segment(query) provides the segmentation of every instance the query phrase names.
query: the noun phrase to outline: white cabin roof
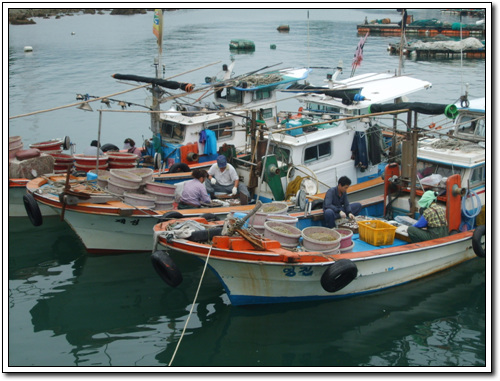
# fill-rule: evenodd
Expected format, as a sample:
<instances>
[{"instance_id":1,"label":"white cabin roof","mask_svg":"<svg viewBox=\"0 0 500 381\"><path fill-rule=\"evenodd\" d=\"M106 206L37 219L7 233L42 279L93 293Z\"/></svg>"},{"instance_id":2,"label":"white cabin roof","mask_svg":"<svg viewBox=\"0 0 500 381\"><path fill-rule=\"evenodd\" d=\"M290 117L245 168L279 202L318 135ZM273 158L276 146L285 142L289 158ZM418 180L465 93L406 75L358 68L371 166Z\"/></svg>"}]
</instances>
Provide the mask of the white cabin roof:
<instances>
[{"instance_id":1,"label":"white cabin roof","mask_svg":"<svg viewBox=\"0 0 500 381\"><path fill-rule=\"evenodd\" d=\"M308 94L300 97L301 100L328 105L350 110L367 108L370 104L391 102L395 99L422 90L433 87L430 82L407 76L398 76L388 73L369 73L334 82L333 90L337 90L353 88L362 88L361 93L366 99L363 101L355 102L351 105L344 105L340 99L321 94Z\"/></svg>"},{"instance_id":2,"label":"white cabin roof","mask_svg":"<svg viewBox=\"0 0 500 381\"><path fill-rule=\"evenodd\" d=\"M484 164L485 160L485 148L477 144L472 143L466 144L461 148L450 149L442 148L433 148L433 144L442 142L442 139L433 138L431 139L426 139L419 141L419 145L417 153L417 158L421 160L430 161L460 167L469 168Z\"/></svg>"}]
</instances>

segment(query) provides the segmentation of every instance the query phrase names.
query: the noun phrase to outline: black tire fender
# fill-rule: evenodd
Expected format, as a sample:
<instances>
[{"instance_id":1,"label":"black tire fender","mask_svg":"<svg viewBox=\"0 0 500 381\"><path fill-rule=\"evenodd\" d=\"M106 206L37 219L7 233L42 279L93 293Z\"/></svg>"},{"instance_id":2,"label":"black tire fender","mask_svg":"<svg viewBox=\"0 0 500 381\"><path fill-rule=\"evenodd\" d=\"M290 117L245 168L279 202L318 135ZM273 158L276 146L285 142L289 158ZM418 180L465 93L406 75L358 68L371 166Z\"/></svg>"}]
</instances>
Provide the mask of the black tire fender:
<instances>
[{"instance_id":1,"label":"black tire fender","mask_svg":"<svg viewBox=\"0 0 500 381\"><path fill-rule=\"evenodd\" d=\"M169 168L168 173L190 172L191 172L191 170L189 166L187 164L183 163L175 163Z\"/></svg>"},{"instance_id":2,"label":"black tire fender","mask_svg":"<svg viewBox=\"0 0 500 381\"><path fill-rule=\"evenodd\" d=\"M219 221L219 219L217 215L213 213L205 213L200 215L201 218L205 218L208 222L215 221Z\"/></svg>"},{"instance_id":3,"label":"black tire fender","mask_svg":"<svg viewBox=\"0 0 500 381\"><path fill-rule=\"evenodd\" d=\"M198 242L206 242L211 241L211 240L214 236L218 236L222 235L222 233L223 227L214 227L216 228L212 228L203 230L195 231L188 237L186 239L191 241Z\"/></svg>"},{"instance_id":4,"label":"black tire fender","mask_svg":"<svg viewBox=\"0 0 500 381\"><path fill-rule=\"evenodd\" d=\"M485 240L486 230L486 226L484 225L480 225L475 228L472 238L472 246L475 253L478 257L485 258L486 254L485 249L486 245L484 240L483 242L483 236ZM483 244L484 242L484 246L483 248Z\"/></svg>"},{"instance_id":5,"label":"black tire fender","mask_svg":"<svg viewBox=\"0 0 500 381\"><path fill-rule=\"evenodd\" d=\"M321 278L321 284L324 290L328 292L335 292L341 290L354 280L357 276L358 270L356 265L351 261L347 259L342 259L335 262L331 265L327 267Z\"/></svg>"},{"instance_id":6,"label":"black tire fender","mask_svg":"<svg viewBox=\"0 0 500 381\"><path fill-rule=\"evenodd\" d=\"M23 195L23 200L26 211L29 218L31 222L34 226L38 226L42 225L43 221L43 218L39 207L37 202L31 194L27 194Z\"/></svg>"},{"instance_id":7,"label":"black tire fender","mask_svg":"<svg viewBox=\"0 0 500 381\"><path fill-rule=\"evenodd\" d=\"M183 280L182 274L170 256L164 251L159 250L151 255L151 259L153 267L156 271L162 280L168 285L172 287L177 287Z\"/></svg>"},{"instance_id":8,"label":"black tire fender","mask_svg":"<svg viewBox=\"0 0 500 381\"><path fill-rule=\"evenodd\" d=\"M314 200L313 202L312 200L311 210L316 210L323 209L323 200Z\"/></svg>"},{"instance_id":9,"label":"black tire fender","mask_svg":"<svg viewBox=\"0 0 500 381\"><path fill-rule=\"evenodd\" d=\"M65 138L64 138L62 146L63 150L68 150L71 146L71 141L69 136L65 136Z\"/></svg>"},{"instance_id":10,"label":"black tire fender","mask_svg":"<svg viewBox=\"0 0 500 381\"><path fill-rule=\"evenodd\" d=\"M163 222L171 219L175 219L184 218L184 215L181 213L177 211L172 210L163 214L159 219L160 222Z\"/></svg>"}]
</instances>

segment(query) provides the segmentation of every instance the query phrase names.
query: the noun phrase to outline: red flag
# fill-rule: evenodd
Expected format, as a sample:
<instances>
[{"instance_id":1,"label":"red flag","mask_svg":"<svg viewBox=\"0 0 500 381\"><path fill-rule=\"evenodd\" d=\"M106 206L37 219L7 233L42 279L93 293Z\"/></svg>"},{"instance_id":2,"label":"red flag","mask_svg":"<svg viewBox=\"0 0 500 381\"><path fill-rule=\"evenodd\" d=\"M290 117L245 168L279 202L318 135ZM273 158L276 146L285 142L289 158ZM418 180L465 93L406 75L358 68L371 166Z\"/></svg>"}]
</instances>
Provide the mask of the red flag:
<instances>
[{"instance_id":1,"label":"red flag","mask_svg":"<svg viewBox=\"0 0 500 381\"><path fill-rule=\"evenodd\" d=\"M363 59L363 48L366 40L368 36L369 32L367 32L365 36L360 40L357 46L357 47L352 64L352 69L354 74L355 69L360 66Z\"/></svg>"}]
</instances>

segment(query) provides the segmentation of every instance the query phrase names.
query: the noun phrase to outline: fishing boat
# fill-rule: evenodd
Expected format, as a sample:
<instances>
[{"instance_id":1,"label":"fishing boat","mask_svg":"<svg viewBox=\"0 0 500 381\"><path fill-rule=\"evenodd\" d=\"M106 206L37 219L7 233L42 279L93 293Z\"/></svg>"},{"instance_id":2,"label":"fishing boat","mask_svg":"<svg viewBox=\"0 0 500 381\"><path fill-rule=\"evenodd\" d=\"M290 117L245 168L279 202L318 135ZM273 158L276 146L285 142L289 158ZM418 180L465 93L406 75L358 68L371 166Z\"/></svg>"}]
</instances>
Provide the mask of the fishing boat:
<instances>
[{"instance_id":1,"label":"fishing boat","mask_svg":"<svg viewBox=\"0 0 500 381\"><path fill-rule=\"evenodd\" d=\"M399 123L394 115L370 113L370 105L400 102L402 98L419 91L428 89L432 86L430 82L407 76L399 76L386 73L371 73L354 76L343 80L336 79L343 70L340 63L335 73L327 76L327 85L321 87L294 85L283 91L287 93L299 92L298 100L303 104L296 113L281 113L280 123L273 128L268 128L263 140L259 142L261 151L270 153L263 164L265 169L276 168L280 176L267 177L259 191L259 200L282 200L289 191L288 187L297 176L310 177L312 181L312 194L316 190L321 193L336 185L339 178L343 176L349 177L353 184L364 184L350 197L354 201L380 194L383 182L380 177L386 164L387 159L384 135L391 136L395 125L397 129L407 128ZM251 181L250 171L240 170L245 179Z\"/></svg>"},{"instance_id":2,"label":"fishing boat","mask_svg":"<svg viewBox=\"0 0 500 381\"><path fill-rule=\"evenodd\" d=\"M356 220L358 231L355 235L351 229L326 229L317 225L306 227L298 221L295 226L268 219L263 236L252 230L252 225L245 226L257 212L255 208L241 219L233 215L225 221L210 222L203 218L176 219L156 224L154 230L156 239L151 257L153 266L160 276L169 286L176 287L183 282L182 269L177 266L173 258L174 254L194 256L205 262L220 280L232 304L239 305L290 302L344 298L374 292L406 283L449 268L479 256L485 257L485 225L444 237L418 243L410 243L404 225L396 226L383 219ZM439 196L439 201L445 208L450 231L460 224L460 209L462 194L460 175L448 177L445 196ZM384 198L379 203L387 207L386 201L395 190L389 179L393 176L399 177L399 166L390 164L386 169ZM309 223L313 219L302 219L302 223ZM407 192L398 186L397 192Z\"/></svg>"},{"instance_id":3,"label":"fishing boat","mask_svg":"<svg viewBox=\"0 0 500 381\"><path fill-rule=\"evenodd\" d=\"M485 29L484 25L472 24L464 24L460 22L445 22L435 19L429 19L427 20L415 20L417 21L408 20L404 29L406 33L410 35L427 36L434 36L441 34L452 37L485 37ZM358 34L363 35L368 32L373 35L382 35L387 36L389 35L398 36L402 33L401 22L396 23L387 18L380 20L375 20L369 23L365 19L365 23L357 25Z\"/></svg>"}]
</instances>

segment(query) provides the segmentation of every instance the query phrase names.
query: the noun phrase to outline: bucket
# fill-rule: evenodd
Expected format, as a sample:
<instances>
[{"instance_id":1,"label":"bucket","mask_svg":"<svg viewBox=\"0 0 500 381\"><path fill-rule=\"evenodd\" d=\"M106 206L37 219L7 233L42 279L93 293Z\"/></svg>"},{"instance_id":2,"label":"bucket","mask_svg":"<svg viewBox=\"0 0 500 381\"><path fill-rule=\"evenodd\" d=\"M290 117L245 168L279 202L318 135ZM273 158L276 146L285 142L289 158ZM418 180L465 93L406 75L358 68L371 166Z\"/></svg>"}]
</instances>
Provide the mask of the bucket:
<instances>
[{"instance_id":1,"label":"bucket","mask_svg":"<svg viewBox=\"0 0 500 381\"><path fill-rule=\"evenodd\" d=\"M353 233L351 230L344 228L337 228L335 229L331 229L336 231L340 234L341 238L340 245L340 249L347 248L345 247L351 246Z\"/></svg>"},{"instance_id":2,"label":"bucket","mask_svg":"<svg viewBox=\"0 0 500 381\"><path fill-rule=\"evenodd\" d=\"M128 170L128 171L141 177L142 181L141 180L141 184L145 184L148 182L152 181L153 175L153 170L149 168L133 168Z\"/></svg>"},{"instance_id":3,"label":"bucket","mask_svg":"<svg viewBox=\"0 0 500 381\"><path fill-rule=\"evenodd\" d=\"M282 214L286 214L288 210L288 206L286 203L276 202L272 202L263 205L258 212L255 213L250 219L250 224L252 225L263 226L267 219L267 216L271 214L273 215Z\"/></svg>"},{"instance_id":4,"label":"bucket","mask_svg":"<svg viewBox=\"0 0 500 381\"><path fill-rule=\"evenodd\" d=\"M138 184L134 186L128 186L120 184L115 183L110 177L108 180L107 188L109 192L114 193L119 195L123 195L125 191L130 192L132 192L137 190L138 189L140 185Z\"/></svg>"},{"instance_id":5,"label":"bucket","mask_svg":"<svg viewBox=\"0 0 500 381\"><path fill-rule=\"evenodd\" d=\"M341 235L336 231L328 228L320 227L307 227L302 232L303 241L303 245L307 250L316 251L321 251L323 252L332 250L340 247Z\"/></svg>"},{"instance_id":6,"label":"bucket","mask_svg":"<svg viewBox=\"0 0 500 381\"><path fill-rule=\"evenodd\" d=\"M83 165L75 163L75 169L78 171L82 171L87 172L93 169L95 170L96 168L95 162L93 165ZM105 164L99 164L98 169L103 170L105 170L107 167L107 163L103 163Z\"/></svg>"},{"instance_id":7,"label":"bucket","mask_svg":"<svg viewBox=\"0 0 500 381\"><path fill-rule=\"evenodd\" d=\"M274 221L266 221L264 224L264 237L269 239L276 240L280 242L282 247L289 248L293 248L297 246L301 235L301 231L297 228L285 223Z\"/></svg>"},{"instance_id":8,"label":"bucket","mask_svg":"<svg viewBox=\"0 0 500 381\"><path fill-rule=\"evenodd\" d=\"M145 187L144 192L148 194L156 197L157 201L164 202L168 202L172 203L173 202L175 198L175 194L166 194L153 191L152 191Z\"/></svg>"},{"instance_id":9,"label":"bucket","mask_svg":"<svg viewBox=\"0 0 500 381\"><path fill-rule=\"evenodd\" d=\"M97 178L97 185L101 187L102 188L106 188L108 184L108 181L110 176L110 172L107 170L98 170L97 173L98 177ZM96 170L95 169L88 171L95 174L96 172Z\"/></svg>"},{"instance_id":10,"label":"bucket","mask_svg":"<svg viewBox=\"0 0 500 381\"><path fill-rule=\"evenodd\" d=\"M56 151L60 149L63 142L59 139L54 139L48 141L36 143L30 145L30 148L36 148L40 150L41 151Z\"/></svg>"},{"instance_id":11,"label":"bucket","mask_svg":"<svg viewBox=\"0 0 500 381\"><path fill-rule=\"evenodd\" d=\"M173 208L173 200L171 201L164 201L156 200L154 210L160 210L165 211L174 209Z\"/></svg>"},{"instance_id":12,"label":"bucket","mask_svg":"<svg viewBox=\"0 0 500 381\"><path fill-rule=\"evenodd\" d=\"M16 148L20 146L22 147L22 140L21 136L9 136L9 149L14 148Z\"/></svg>"},{"instance_id":13,"label":"bucket","mask_svg":"<svg viewBox=\"0 0 500 381\"><path fill-rule=\"evenodd\" d=\"M130 192L124 192L124 202L130 205L137 206L143 206L151 208L155 207L155 205L156 197L143 194L142 194Z\"/></svg>"},{"instance_id":14,"label":"bucket","mask_svg":"<svg viewBox=\"0 0 500 381\"><path fill-rule=\"evenodd\" d=\"M142 179L141 177L137 175L126 170L118 169L110 169L110 175L109 179L114 181L113 182L118 185L123 185L129 187L135 187L136 190L141 185Z\"/></svg>"},{"instance_id":15,"label":"bucket","mask_svg":"<svg viewBox=\"0 0 500 381\"><path fill-rule=\"evenodd\" d=\"M271 214L267 216L266 221L274 221L288 224L292 226L296 226L298 219L299 218L287 215L281 215Z\"/></svg>"},{"instance_id":16,"label":"bucket","mask_svg":"<svg viewBox=\"0 0 500 381\"><path fill-rule=\"evenodd\" d=\"M352 242L351 245L343 248L340 248L340 253L344 253L351 252L354 247L355 243L356 242Z\"/></svg>"},{"instance_id":17,"label":"bucket","mask_svg":"<svg viewBox=\"0 0 500 381\"><path fill-rule=\"evenodd\" d=\"M162 183L150 181L146 183L146 187L145 189L155 192L159 193L166 194L174 195L175 193L176 186L171 184Z\"/></svg>"}]
</instances>

